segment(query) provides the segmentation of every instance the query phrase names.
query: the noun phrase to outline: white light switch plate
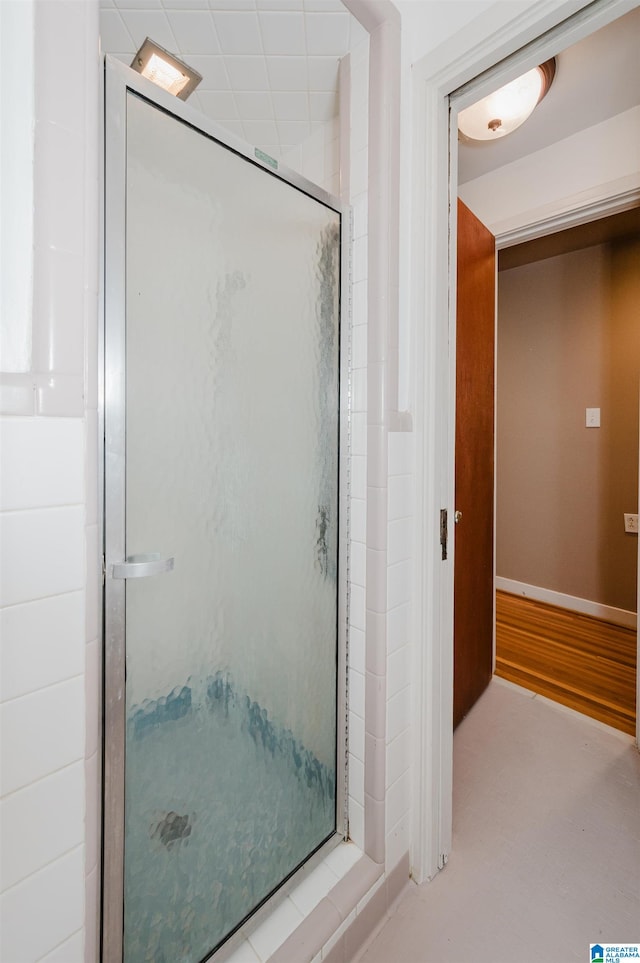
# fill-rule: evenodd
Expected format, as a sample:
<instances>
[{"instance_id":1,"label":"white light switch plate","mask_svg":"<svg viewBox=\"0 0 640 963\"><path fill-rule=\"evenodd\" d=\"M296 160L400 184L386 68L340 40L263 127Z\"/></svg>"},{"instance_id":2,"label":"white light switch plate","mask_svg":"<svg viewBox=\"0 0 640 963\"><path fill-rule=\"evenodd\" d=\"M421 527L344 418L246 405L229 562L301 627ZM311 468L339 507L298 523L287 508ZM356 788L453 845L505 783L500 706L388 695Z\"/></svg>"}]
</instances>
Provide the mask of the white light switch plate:
<instances>
[{"instance_id":1,"label":"white light switch plate","mask_svg":"<svg viewBox=\"0 0 640 963\"><path fill-rule=\"evenodd\" d=\"M586 427L600 427L600 408L586 408Z\"/></svg>"}]
</instances>

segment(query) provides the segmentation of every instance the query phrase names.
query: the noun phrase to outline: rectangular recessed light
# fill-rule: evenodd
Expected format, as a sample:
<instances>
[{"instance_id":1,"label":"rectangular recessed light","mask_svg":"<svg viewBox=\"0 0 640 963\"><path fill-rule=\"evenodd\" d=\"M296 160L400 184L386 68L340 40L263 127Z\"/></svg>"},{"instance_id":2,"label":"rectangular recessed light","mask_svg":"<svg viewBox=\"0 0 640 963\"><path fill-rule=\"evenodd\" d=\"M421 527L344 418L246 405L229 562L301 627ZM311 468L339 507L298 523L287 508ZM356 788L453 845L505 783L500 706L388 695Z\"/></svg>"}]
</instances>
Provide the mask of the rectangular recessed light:
<instances>
[{"instance_id":1,"label":"rectangular recessed light","mask_svg":"<svg viewBox=\"0 0 640 963\"><path fill-rule=\"evenodd\" d=\"M201 75L147 37L133 59L131 67L142 75L170 93L182 100L186 100L202 79Z\"/></svg>"}]
</instances>

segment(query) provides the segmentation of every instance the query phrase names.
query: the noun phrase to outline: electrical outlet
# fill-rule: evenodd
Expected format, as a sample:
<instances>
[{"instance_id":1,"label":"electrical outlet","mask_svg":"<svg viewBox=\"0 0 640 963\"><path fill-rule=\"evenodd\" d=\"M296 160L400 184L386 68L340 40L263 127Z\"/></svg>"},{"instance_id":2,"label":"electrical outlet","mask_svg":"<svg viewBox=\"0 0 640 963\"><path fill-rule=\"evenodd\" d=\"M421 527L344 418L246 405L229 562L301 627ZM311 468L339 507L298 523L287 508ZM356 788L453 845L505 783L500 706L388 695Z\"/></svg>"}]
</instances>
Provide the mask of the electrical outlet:
<instances>
[{"instance_id":1,"label":"electrical outlet","mask_svg":"<svg viewBox=\"0 0 640 963\"><path fill-rule=\"evenodd\" d=\"M638 513L624 513L625 531L627 533L631 533L638 534Z\"/></svg>"}]
</instances>

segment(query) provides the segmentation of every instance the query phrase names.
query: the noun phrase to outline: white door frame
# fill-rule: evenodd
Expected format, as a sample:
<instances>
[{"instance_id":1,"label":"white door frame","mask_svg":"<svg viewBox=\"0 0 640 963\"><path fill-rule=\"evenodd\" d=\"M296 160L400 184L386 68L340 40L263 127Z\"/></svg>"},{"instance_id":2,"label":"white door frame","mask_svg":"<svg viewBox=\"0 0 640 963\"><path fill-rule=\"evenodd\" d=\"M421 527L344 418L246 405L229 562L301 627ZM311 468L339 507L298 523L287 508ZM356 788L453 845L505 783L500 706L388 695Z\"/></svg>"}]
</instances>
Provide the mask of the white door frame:
<instances>
[{"instance_id":1,"label":"white door frame","mask_svg":"<svg viewBox=\"0 0 640 963\"><path fill-rule=\"evenodd\" d=\"M454 121L458 111L514 77L640 5L640 0L535 0L524 14L512 18L509 4L495 4L485 15L413 66L413 134L412 306L413 382L415 386L416 469L415 473L416 539L414 588L416 657L414 825L412 843L412 876L419 882L432 878L446 861L451 845L452 828L453 582L453 539L449 540L448 560L442 562L439 539L440 509L447 508L450 520L453 516L455 433L455 282L457 167L456 123L449 124L449 108Z\"/></svg>"}]
</instances>

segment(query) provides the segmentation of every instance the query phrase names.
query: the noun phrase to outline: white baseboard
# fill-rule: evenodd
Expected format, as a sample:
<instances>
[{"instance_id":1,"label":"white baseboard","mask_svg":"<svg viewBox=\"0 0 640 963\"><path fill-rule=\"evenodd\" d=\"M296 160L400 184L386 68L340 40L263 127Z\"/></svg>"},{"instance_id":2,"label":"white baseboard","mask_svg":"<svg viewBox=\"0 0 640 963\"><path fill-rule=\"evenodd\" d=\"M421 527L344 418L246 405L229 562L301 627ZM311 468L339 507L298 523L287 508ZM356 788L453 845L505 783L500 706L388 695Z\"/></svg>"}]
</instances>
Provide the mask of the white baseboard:
<instances>
[{"instance_id":1,"label":"white baseboard","mask_svg":"<svg viewBox=\"0 0 640 963\"><path fill-rule=\"evenodd\" d=\"M633 629L637 629L637 613L595 602L505 578L496 576L495 581L496 589L535 600L596 617L607 621Z\"/></svg>"}]
</instances>

